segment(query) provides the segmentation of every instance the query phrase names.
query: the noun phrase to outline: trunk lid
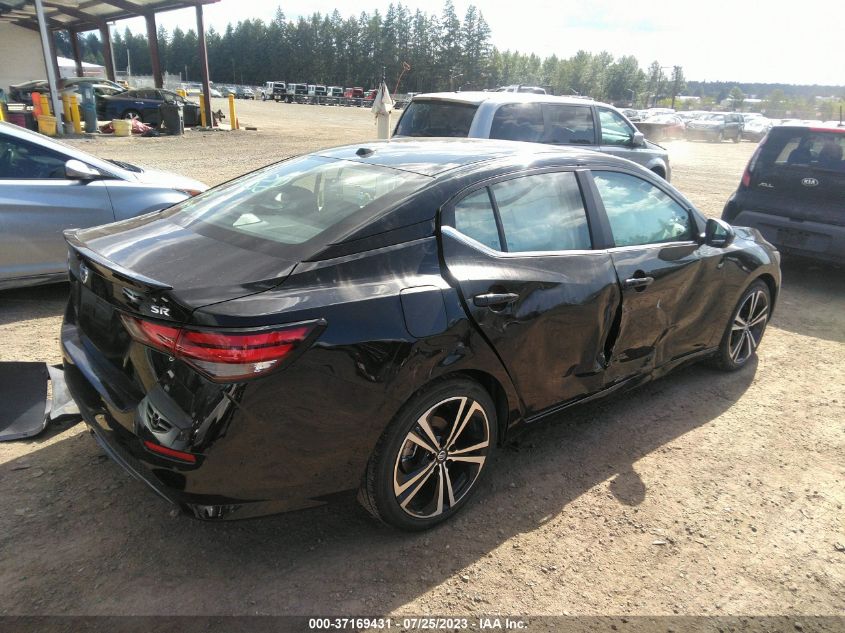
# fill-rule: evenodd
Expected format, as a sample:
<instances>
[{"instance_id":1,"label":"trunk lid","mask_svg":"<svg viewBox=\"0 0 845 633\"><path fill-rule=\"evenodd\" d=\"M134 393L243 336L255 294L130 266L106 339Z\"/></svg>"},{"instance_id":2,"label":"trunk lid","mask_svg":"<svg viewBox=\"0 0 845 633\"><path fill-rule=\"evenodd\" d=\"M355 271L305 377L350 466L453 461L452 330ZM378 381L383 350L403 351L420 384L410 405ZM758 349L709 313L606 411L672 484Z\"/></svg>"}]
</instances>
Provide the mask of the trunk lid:
<instances>
[{"instance_id":1,"label":"trunk lid","mask_svg":"<svg viewBox=\"0 0 845 633\"><path fill-rule=\"evenodd\" d=\"M294 269L296 262L268 254L246 249L214 238L171 222L160 214L152 214L127 221L81 231L68 231L65 236L71 251L69 262L71 274L78 281L87 276L92 283L83 285L119 309L145 316L186 323L194 309L261 291L280 285Z\"/></svg>"},{"instance_id":2,"label":"trunk lid","mask_svg":"<svg viewBox=\"0 0 845 633\"><path fill-rule=\"evenodd\" d=\"M150 320L180 324L190 323L192 312L201 307L263 291L281 284L294 268L296 263L266 254L251 252L240 247L213 239L152 214L128 221L82 231L67 231L65 235L69 246L68 266L71 285L70 305L65 318L66 326L75 327L75 339L99 367L115 391L140 397L142 384L167 367L166 356L158 352L133 358L131 353L132 339L121 316L127 314ZM120 400L131 403L133 399L127 395ZM160 368L152 359L161 357Z\"/></svg>"}]
</instances>

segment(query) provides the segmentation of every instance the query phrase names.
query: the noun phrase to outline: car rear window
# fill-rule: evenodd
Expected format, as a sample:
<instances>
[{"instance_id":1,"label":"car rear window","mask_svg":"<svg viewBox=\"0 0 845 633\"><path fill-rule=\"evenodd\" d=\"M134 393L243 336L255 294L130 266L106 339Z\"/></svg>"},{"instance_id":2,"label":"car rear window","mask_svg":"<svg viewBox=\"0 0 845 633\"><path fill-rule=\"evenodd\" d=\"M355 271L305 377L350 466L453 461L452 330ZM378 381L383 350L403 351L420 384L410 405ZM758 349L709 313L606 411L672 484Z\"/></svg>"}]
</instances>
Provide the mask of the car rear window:
<instances>
[{"instance_id":1,"label":"car rear window","mask_svg":"<svg viewBox=\"0 0 845 633\"><path fill-rule=\"evenodd\" d=\"M406 108L400 120L396 130L396 135L416 137L467 137L478 105L443 101L412 101Z\"/></svg>"},{"instance_id":2,"label":"car rear window","mask_svg":"<svg viewBox=\"0 0 845 633\"><path fill-rule=\"evenodd\" d=\"M805 166L828 170L845 172L845 133L830 132L801 129L774 128L760 154L760 165L764 167L773 166Z\"/></svg>"},{"instance_id":3,"label":"car rear window","mask_svg":"<svg viewBox=\"0 0 845 633\"><path fill-rule=\"evenodd\" d=\"M378 214L389 205L406 197L429 182L429 177L374 165L314 156L307 156L283 162L247 175L183 203L169 219L188 228L210 228L216 237L228 237L239 245L250 247L259 242L274 244L298 245L319 238L357 213L364 219Z\"/></svg>"}]
</instances>

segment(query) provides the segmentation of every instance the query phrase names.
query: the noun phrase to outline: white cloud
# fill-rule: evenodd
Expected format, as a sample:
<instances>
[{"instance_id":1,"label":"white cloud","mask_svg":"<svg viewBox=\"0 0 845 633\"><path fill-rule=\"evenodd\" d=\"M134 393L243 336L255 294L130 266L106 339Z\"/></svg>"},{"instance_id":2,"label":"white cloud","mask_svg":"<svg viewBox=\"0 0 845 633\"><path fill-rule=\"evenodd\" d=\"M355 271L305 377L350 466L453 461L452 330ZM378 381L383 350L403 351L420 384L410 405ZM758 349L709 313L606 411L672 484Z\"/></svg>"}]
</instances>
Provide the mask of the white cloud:
<instances>
[{"instance_id":1,"label":"white cloud","mask_svg":"<svg viewBox=\"0 0 845 633\"><path fill-rule=\"evenodd\" d=\"M648 3L623 0L522 0L518 3L495 0L473 0L491 26L493 43L500 48L567 57L582 49L592 52L607 50L615 55L634 54L644 68L656 58L663 65L682 65L688 79L831 84L845 84L841 28L845 15L845 3L840 0L805 0L799 4L770 0L765 3L716 0L676 0L672 2ZM336 7L344 17L376 9L385 12L389 1L343 2L328 0L223 0L205 8L206 23L222 31L228 22L251 18L271 19L280 4L289 19L317 11L330 14ZM193 9L160 14L159 22L167 27L196 28ZM407 8L440 13L443 3L405 0ZM462 18L470 0L455 0L456 11ZM131 29L143 33L143 23L129 22Z\"/></svg>"}]
</instances>

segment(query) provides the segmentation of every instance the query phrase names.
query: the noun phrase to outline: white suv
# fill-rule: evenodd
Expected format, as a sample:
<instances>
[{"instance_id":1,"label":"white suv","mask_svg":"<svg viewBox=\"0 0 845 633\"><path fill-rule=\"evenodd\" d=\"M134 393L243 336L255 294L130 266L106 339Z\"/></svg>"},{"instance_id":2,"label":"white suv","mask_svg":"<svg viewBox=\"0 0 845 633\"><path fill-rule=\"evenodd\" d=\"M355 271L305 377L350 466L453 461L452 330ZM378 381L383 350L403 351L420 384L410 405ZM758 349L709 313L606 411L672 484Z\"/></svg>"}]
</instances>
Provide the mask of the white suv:
<instances>
[{"instance_id":1,"label":"white suv","mask_svg":"<svg viewBox=\"0 0 845 633\"><path fill-rule=\"evenodd\" d=\"M447 92L416 95L404 110L395 128L394 136L417 137L459 137L486 138L533 142L557 145L575 145L628 159L642 165L669 181L671 176L668 153L664 148L647 140L627 118L612 106L582 98L508 92Z\"/></svg>"}]
</instances>

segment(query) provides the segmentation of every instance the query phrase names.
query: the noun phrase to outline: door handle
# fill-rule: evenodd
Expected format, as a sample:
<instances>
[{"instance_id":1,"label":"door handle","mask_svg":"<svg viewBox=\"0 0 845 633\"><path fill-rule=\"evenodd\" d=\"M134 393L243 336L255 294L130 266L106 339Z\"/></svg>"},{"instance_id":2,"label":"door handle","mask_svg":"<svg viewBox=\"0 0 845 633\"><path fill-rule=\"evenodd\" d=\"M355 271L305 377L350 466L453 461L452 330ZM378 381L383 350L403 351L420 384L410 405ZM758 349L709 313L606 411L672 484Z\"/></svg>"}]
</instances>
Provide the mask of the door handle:
<instances>
[{"instance_id":1,"label":"door handle","mask_svg":"<svg viewBox=\"0 0 845 633\"><path fill-rule=\"evenodd\" d=\"M640 290L644 289L653 283L654 279L653 277L636 277L634 278L629 278L624 281L622 285L624 289L633 289Z\"/></svg>"},{"instance_id":2,"label":"door handle","mask_svg":"<svg viewBox=\"0 0 845 633\"><path fill-rule=\"evenodd\" d=\"M516 301L519 297L519 295L515 293L488 293L474 296L473 301L474 304L479 307L490 307L510 304Z\"/></svg>"}]
</instances>

